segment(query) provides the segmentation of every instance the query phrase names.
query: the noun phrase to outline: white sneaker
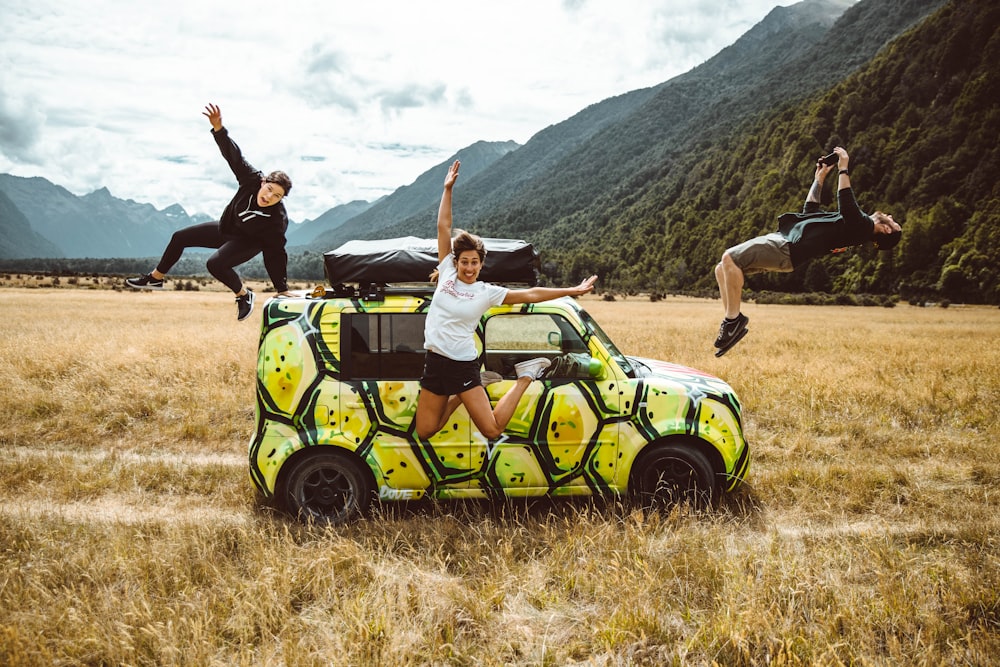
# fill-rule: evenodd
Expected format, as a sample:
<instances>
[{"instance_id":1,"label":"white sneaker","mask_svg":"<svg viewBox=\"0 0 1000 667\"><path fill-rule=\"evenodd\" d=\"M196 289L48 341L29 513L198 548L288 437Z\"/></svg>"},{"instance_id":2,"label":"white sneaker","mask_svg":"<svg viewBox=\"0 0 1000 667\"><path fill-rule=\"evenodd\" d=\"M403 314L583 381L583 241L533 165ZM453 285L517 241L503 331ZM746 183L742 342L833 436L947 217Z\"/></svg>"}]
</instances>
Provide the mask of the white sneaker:
<instances>
[{"instance_id":1,"label":"white sneaker","mask_svg":"<svg viewBox=\"0 0 1000 667\"><path fill-rule=\"evenodd\" d=\"M503 379L502 375L496 372L492 371L483 371L481 374L481 383L484 387L491 384L502 381Z\"/></svg>"},{"instance_id":2,"label":"white sneaker","mask_svg":"<svg viewBox=\"0 0 1000 667\"><path fill-rule=\"evenodd\" d=\"M551 361L546 358L537 358L520 362L515 365L515 372L517 377L529 377L534 380L539 378L546 369L551 365Z\"/></svg>"}]
</instances>

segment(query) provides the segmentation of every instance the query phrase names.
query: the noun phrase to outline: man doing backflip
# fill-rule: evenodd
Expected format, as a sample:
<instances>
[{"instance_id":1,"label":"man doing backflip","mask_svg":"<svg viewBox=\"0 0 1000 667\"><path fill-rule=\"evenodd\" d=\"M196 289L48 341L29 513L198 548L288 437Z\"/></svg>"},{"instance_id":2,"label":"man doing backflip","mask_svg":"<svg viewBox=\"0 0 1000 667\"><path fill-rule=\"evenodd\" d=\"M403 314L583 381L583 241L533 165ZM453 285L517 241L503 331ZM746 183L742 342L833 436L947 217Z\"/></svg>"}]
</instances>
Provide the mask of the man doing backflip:
<instances>
[{"instance_id":1,"label":"man doing backflip","mask_svg":"<svg viewBox=\"0 0 1000 667\"><path fill-rule=\"evenodd\" d=\"M900 241L902 227L889 215L878 210L869 216L860 209L851 187L848 168L849 156L844 148L837 147L832 155L817 161L814 180L801 213L785 213L778 217L778 231L754 238L726 250L715 270L725 313L715 344L717 356L722 356L746 335L749 318L741 313L741 297L745 275L761 272L789 272L816 257L872 242L881 250L890 250ZM824 180L836 163L838 170L838 211L821 211L820 198Z\"/></svg>"}]
</instances>

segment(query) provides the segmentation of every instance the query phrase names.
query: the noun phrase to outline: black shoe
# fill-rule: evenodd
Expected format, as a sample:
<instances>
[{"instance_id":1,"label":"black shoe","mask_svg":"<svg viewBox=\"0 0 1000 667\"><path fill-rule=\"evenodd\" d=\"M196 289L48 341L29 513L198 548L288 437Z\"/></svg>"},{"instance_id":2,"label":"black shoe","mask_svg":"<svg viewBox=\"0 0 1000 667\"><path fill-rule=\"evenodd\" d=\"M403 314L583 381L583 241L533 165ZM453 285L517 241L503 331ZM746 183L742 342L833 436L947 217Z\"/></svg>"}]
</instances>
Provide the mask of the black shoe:
<instances>
[{"instance_id":1,"label":"black shoe","mask_svg":"<svg viewBox=\"0 0 1000 667\"><path fill-rule=\"evenodd\" d=\"M163 289L164 283L163 279L158 279L154 277L149 273L137 278L129 278L125 280L126 285L134 289L160 290Z\"/></svg>"},{"instance_id":2,"label":"black shoe","mask_svg":"<svg viewBox=\"0 0 1000 667\"><path fill-rule=\"evenodd\" d=\"M238 321L241 321L247 318L253 311L254 299L254 293L248 287L246 294L241 296L237 296L235 299L238 311Z\"/></svg>"},{"instance_id":3,"label":"black shoe","mask_svg":"<svg viewBox=\"0 0 1000 667\"><path fill-rule=\"evenodd\" d=\"M748 332L748 328L744 328L726 345L728 346L717 349L715 353L715 357L720 357L725 354L741 340Z\"/></svg>"},{"instance_id":4,"label":"black shoe","mask_svg":"<svg viewBox=\"0 0 1000 667\"><path fill-rule=\"evenodd\" d=\"M724 319L720 327L718 336L714 344L716 348L723 349L727 349L745 335L749 318L740 313L735 320Z\"/></svg>"}]
</instances>

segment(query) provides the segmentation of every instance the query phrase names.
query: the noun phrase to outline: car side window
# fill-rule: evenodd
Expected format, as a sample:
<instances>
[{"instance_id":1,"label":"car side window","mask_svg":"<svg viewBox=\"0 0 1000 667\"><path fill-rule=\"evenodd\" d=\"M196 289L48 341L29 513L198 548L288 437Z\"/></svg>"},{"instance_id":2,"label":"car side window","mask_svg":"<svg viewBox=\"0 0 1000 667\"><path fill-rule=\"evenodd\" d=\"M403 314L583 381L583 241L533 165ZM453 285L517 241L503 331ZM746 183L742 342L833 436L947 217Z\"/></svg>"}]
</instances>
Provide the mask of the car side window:
<instances>
[{"instance_id":1,"label":"car side window","mask_svg":"<svg viewBox=\"0 0 1000 667\"><path fill-rule=\"evenodd\" d=\"M423 339L425 313L344 313L342 317L342 329L347 335L341 337L342 378L346 380L357 379L419 379L422 374L425 354Z\"/></svg>"},{"instance_id":2,"label":"car side window","mask_svg":"<svg viewBox=\"0 0 1000 667\"><path fill-rule=\"evenodd\" d=\"M576 379L589 377L590 359L587 345L570 322L560 315L548 313L529 313L525 314L506 314L496 315L488 319L485 328L486 369L497 372L507 377L514 377L514 363L543 356L553 362L545 379L566 378Z\"/></svg>"}]
</instances>

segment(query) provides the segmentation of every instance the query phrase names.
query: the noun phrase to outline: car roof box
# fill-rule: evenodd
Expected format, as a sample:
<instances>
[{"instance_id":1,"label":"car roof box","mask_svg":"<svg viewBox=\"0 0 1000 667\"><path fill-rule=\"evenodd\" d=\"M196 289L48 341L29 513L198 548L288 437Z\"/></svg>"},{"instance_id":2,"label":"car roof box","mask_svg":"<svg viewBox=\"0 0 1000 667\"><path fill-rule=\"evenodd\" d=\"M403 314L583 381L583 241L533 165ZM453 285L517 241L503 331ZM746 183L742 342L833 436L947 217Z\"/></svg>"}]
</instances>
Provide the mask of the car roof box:
<instances>
[{"instance_id":1,"label":"car roof box","mask_svg":"<svg viewBox=\"0 0 1000 667\"><path fill-rule=\"evenodd\" d=\"M324 253L324 265L328 281L333 286L346 283L370 284L415 283L428 283L437 263L437 239L421 239L414 236L379 240L355 240L347 242L335 249ZM487 252L480 280L493 283L513 283L537 285L540 264L538 254L531 244L521 240L482 238Z\"/></svg>"}]
</instances>

